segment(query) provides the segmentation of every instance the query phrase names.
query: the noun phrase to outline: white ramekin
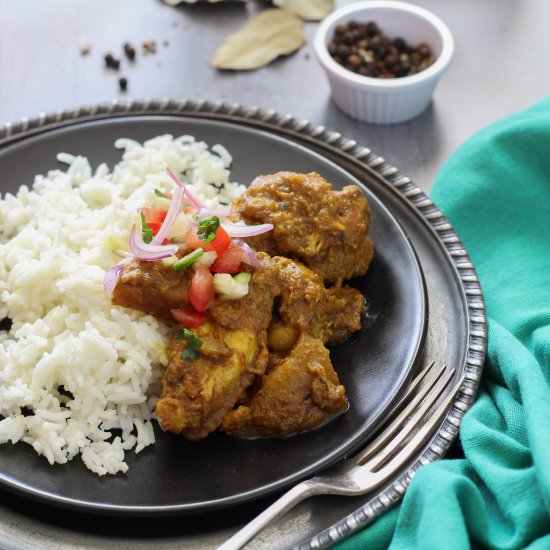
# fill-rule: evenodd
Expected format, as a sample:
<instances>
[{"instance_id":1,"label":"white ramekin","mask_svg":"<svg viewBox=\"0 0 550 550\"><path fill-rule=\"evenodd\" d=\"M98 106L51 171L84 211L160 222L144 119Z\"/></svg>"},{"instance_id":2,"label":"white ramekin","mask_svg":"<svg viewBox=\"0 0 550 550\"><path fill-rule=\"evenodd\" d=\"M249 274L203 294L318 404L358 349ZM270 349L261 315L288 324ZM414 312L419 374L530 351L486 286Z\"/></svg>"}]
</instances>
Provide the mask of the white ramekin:
<instances>
[{"instance_id":1,"label":"white ramekin","mask_svg":"<svg viewBox=\"0 0 550 550\"><path fill-rule=\"evenodd\" d=\"M361 121L380 124L389 124L403 122L414 117L427 108L431 100L434 88L451 61L454 48L453 38L447 26L436 16L430 12L413 4L391 0L369 0L350 4L336 10L323 21L316 34L314 41L314 51L328 78L334 102L342 111ZM359 75L338 64L330 55L327 48L334 35L334 31L337 25L347 23L353 20L363 23L374 21L391 38L400 37L413 46L424 43L429 45L437 60L426 69L414 75L399 78L381 79Z\"/></svg>"}]
</instances>

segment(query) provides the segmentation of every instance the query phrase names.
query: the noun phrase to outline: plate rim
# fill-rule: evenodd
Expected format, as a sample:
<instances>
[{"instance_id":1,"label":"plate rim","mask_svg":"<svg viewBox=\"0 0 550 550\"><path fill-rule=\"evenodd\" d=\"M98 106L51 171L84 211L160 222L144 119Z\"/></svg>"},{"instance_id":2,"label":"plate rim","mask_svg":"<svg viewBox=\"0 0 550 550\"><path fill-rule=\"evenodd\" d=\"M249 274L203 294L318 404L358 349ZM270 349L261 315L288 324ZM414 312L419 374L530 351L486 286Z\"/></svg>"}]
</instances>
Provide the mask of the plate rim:
<instances>
[{"instance_id":1,"label":"plate rim","mask_svg":"<svg viewBox=\"0 0 550 550\"><path fill-rule=\"evenodd\" d=\"M322 126L313 126L306 120L255 107L248 108L237 103L232 104L222 101L164 99L160 100L132 100L125 102L116 101L71 110L62 110L49 114L42 113L34 118L24 118L15 123L6 123L0 130L0 146L35 133L85 120L130 115L176 115L218 118L240 122L293 138L303 144L309 142L318 147L325 148L375 175L405 203L414 210L422 223L432 231L443 249L459 280L466 309L465 313L468 330L468 338L462 370L466 377L444 422L435 432L428 445L406 472L359 509L310 539L301 548L325 548L368 524L400 500L414 475L421 466L443 457L456 437L461 419L474 400L480 382L486 351L487 331L485 306L480 284L474 267L462 242L446 218L425 193L397 168L364 146Z\"/></svg>"}]
</instances>

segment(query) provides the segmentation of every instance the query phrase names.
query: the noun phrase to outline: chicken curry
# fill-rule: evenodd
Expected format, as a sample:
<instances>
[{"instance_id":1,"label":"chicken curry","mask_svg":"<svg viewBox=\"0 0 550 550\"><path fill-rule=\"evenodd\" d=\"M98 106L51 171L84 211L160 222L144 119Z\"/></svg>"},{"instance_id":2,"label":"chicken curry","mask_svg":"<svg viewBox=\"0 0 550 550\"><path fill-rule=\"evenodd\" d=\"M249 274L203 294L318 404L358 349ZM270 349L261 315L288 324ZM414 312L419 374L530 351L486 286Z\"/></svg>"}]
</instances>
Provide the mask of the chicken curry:
<instances>
[{"instance_id":1,"label":"chicken curry","mask_svg":"<svg viewBox=\"0 0 550 550\"><path fill-rule=\"evenodd\" d=\"M135 258L119 266L111 298L113 304L136 309L163 319L180 322L169 342L167 367L163 377L161 394L155 406L161 428L193 440L200 440L217 429L235 437L284 437L315 428L348 408L347 397L331 362L327 346L343 342L360 328L365 299L354 287L344 285L344 281L366 273L373 256L373 243L368 237L370 210L367 200L357 186L349 185L338 191L319 174L280 173L258 177L232 205L227 217L229 223L211 227L210 239L199 240L200 247L188 252L189 237L170 261ZM220 227L241 236L250 226L270 229L232 240L220 253ZM174 268L194 254L199 257L214 252L210 266L195 261L180 269ZM204 290L211 279L218 282L217 289L227 282L233 285L229 291L214 294L214 290ZM169 212L167 216L176 219L179 212ZM196 238L201 236L200 229L194 228ZM236 293L234 280L241 290Z\"/></svg>"}]
</instances>

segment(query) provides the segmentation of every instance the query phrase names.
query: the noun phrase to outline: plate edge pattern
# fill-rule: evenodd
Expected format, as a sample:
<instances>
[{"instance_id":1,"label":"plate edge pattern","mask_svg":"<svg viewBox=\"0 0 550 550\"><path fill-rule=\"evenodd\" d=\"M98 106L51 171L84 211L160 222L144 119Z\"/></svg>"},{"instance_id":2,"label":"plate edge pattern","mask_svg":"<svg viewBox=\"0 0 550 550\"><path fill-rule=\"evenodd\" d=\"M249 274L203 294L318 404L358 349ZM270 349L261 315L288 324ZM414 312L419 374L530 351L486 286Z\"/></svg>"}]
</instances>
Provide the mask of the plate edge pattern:
<instances>
[{"instance_id":1,"label":"plate edge pattern","mask_svg":"<svg viewBox=\"0 0 550 550\"><path fill-rule=\"evenodd\" d=\"M480 381L486 352L487 330L484 302L480 284L474 267L462 242L444 215L420 188L398 169L363 145L323 126L314 126L307 120L257 107L219 101L182 99L178 100L165 98L161 100L134 100L95 104L70 110L60 110L31 117L23 117L17 122L6 122L0 129L0 148L25 136L77 122L120 116L143 115L168 115L216 117L243 122L319 142L359 162L374 171L388 184L399 192L405 200L413 205L427 224L433 229L459 276L467 305L468 345L463 370L466 374L465 380L449 413L428 446L403 475L354 512L299 546L300 550L326 548L370 523L400 501L416 472L423 466L442 458L449 449L458 432L461 419L474 400Z\"/></svg>"}]
</instances>

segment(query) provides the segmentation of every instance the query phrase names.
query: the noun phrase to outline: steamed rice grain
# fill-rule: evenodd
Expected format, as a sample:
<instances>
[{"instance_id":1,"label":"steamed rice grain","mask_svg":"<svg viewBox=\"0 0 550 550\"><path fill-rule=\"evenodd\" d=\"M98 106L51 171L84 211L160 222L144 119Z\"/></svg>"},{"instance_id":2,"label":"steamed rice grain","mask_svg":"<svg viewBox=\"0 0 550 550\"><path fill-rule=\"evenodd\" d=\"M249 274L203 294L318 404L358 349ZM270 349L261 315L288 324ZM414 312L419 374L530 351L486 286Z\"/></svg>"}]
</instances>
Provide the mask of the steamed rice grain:
<instances>
[{"instance_id":1,"label":"steamed rice grain","mask_svg":"<svg viewBox=\"0 0 550 550\"><path fill-rule=\"evenodd\" d=\"M129 232L136 218L136 210L143 205L155 206L164 199L155 196L155 189L171 192L173 184L165 171L170 167L211 209L227 205L245 189L229 180L230 154L219 144L211 148L188 135L177 138L165 134L141 144L129 139L118 139L115 146L124 150L121 161L111 170L103 163L93 172L87 158L60 153L57 160L68 164L67 170L52 170L45 176L37 176L31 189L23 184L16 195L8 194L0 198L0 319L9 318L13 323L9 331L0 331L0 443L25 442L51 463L65 463L78 455L90 470L99 475L128 471L124 451L138 452L155 441L153 427L154 407L166 358L165 351L169 327L153 317L134 310L113 307L103 288L104 272L120 260L111 250L127 247Z\"/></svg>"}]
</instances>

